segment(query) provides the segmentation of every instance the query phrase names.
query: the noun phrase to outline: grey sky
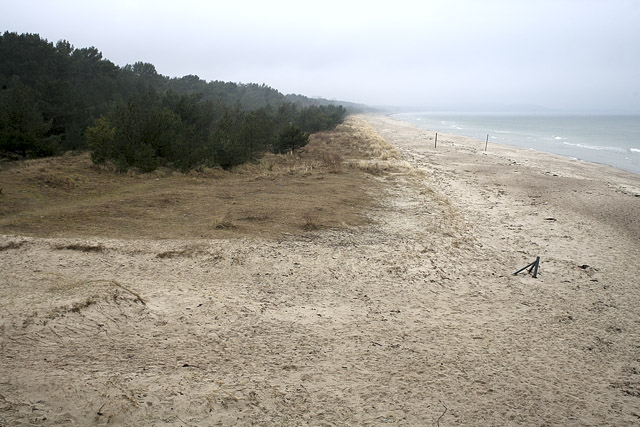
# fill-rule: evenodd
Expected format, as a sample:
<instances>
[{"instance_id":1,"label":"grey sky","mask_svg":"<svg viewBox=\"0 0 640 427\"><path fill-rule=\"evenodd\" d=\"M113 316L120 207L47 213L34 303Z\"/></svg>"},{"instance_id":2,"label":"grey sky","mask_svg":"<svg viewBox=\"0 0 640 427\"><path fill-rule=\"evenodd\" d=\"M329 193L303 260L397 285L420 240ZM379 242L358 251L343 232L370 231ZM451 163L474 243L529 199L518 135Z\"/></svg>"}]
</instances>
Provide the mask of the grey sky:
<instances>
[{"instance_id":1,"label":"grey sky","mask_svg":"<svg viewBox=\"0 0 640 427\"><path fill-rule=\"evenodd\" d=\"M153 63L161 74L172 76L195 74L206 80L264 83L281 91L379 105L481 108L488 105L533 104L565 110L640 111L640 0L533 0L313 1L186 1L49 1L4 1L0 18L0 30L36 33L53 42L65 38L77 47L96 46L104 56L119 65L141 61Z\"/></svg>"}]
</instances>

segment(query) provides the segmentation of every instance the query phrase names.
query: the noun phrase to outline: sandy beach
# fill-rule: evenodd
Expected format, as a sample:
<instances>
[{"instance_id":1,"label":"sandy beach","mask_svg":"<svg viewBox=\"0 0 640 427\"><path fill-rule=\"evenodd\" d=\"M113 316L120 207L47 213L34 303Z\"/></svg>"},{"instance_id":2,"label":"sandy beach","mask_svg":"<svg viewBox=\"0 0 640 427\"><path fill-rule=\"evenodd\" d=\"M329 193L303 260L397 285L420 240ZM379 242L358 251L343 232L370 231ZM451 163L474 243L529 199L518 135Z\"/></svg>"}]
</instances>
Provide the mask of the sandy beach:
<instances>
[{"instance_id":1,"label":"sandy beach","mask_svg":"<svg viewBox=\"0 0 640 427\"><path fill-rule=\"evenodd\" d=\"M381 114L352 117L352 125L380 134L400 155L370 162L387 173L373 175L380 185L371 190L376 202L367 213L368 224L267 237L132 239L101 237L0 235L0 425L286 425L344 426L349 425L497 425L627 426L640 423L640 281L637 270L640 257L640 176L614 169L530 150L492 144L453 135L438 135L438 146L434 149L434 134ZM538 278L526 273L512 274L540 256Z\"/></svg>"}]
</instances>

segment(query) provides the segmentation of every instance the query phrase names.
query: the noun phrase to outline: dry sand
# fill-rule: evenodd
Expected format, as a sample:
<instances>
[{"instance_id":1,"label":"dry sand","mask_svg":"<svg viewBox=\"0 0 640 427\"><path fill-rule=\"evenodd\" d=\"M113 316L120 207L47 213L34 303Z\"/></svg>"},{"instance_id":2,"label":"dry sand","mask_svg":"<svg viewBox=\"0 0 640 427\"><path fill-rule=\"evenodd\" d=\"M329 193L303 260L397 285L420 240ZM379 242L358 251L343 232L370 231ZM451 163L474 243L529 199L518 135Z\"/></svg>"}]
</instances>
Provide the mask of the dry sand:
<instances>
[{"instance_id":1,"label":"dry sand","mask_svg":"<svg viewBox=\"0 0 640 427\"><path fill-rule=\"evenodd\" d=\"M434 150L433 134L383 116L365 116L366 121L403 154L402 172L384 173L377 206L369 212L371 225L268 238L161 240L85 239L0 236L0 425L381 425L630 425L640 423L640 283L637 270L640 257L640 177L613 169L522 149L492 145L484 154L484 142L442 134ZM539 276L511 274L537 257L541 257Z\"/></svg>"}]
</instances>

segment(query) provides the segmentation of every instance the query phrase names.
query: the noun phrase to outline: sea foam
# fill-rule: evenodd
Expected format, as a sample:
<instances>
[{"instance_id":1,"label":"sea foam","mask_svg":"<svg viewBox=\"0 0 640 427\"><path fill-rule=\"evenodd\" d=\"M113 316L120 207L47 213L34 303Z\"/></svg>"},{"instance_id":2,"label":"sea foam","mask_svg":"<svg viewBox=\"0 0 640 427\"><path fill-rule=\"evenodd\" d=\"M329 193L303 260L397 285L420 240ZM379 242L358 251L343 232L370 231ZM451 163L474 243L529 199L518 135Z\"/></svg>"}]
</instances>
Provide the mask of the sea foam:
<instances>
[{"instance_id":1,"label":"sea foam","mask_svg":"<svg viewBox=\"0 0 640 427\"><path fill-rule=\"evenodd\" d=\"M578 147L591 150L605 151L609 151L621 153L628 153L626 152L628 151L623 148L619 147L603 146L596 146L578 143L572 143L564 141L563 144L571 146Z\"/></svg>"}]
</instances>

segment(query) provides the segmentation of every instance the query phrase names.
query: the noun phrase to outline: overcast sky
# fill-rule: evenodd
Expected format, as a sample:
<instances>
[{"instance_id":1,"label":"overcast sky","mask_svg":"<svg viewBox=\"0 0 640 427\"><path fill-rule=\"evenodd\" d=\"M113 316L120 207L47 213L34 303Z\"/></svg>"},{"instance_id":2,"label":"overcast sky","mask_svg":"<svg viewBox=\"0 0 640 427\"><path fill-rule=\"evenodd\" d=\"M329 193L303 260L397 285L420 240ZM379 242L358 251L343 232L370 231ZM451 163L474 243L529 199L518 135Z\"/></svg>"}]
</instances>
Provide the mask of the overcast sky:
<instances>
[{"instance_id":1,"label":"overcast sky","mask_svg":"<svg viewBox=\"0 0 640 427\"><path fill-rule=\"evenodd\" d=\"M1 31L37 33L52 42L65 38L77 48L94 46L103 52L104 57L119 65L141 61L153 63L160 74L171 76L197 75L206 80L264 83L286 93L295 93L369 104L447 109L455 107L470 109L488 106L533 104L555 109L640 112L640 0L476 0L369 1L327 0L308 2L300 0L148 1L58 1L3 0L0 16Z\"/></svg>"}]
</instances>

